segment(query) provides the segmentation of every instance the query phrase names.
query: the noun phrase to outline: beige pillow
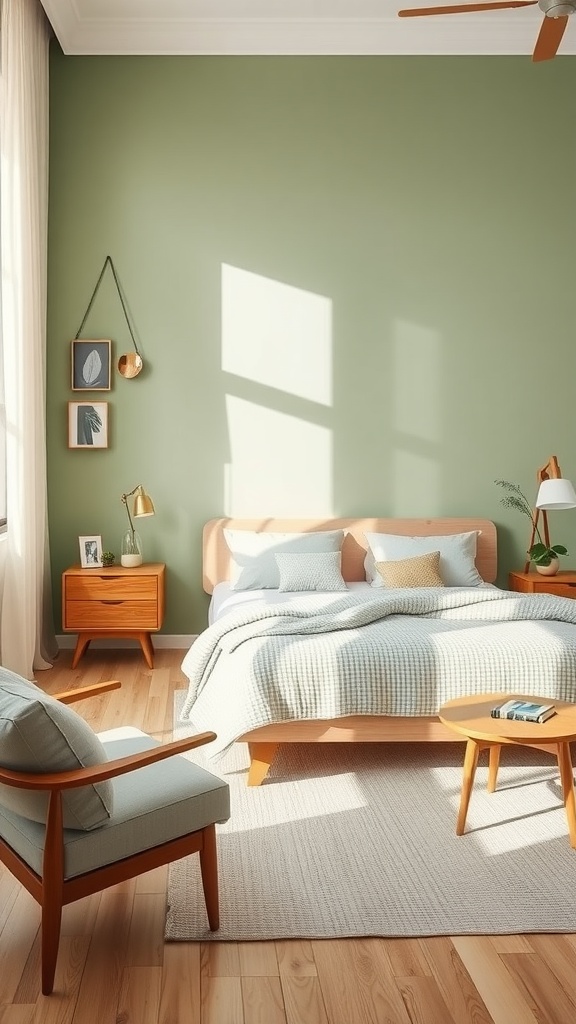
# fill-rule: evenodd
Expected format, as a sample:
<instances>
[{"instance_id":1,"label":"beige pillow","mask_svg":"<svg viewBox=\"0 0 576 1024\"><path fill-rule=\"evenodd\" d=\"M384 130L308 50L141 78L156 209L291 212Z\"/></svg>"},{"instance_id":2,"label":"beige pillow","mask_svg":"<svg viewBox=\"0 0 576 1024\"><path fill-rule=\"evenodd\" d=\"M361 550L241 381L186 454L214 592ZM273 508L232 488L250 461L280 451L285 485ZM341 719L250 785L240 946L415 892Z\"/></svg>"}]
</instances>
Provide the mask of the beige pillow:
<instances>
[{"instance_id":1,"label":"beige pillow","mask_svg":"<svg viewBox=\"0 0 576 1024\"><path fill-rule=\"evenodd\" d=\"M440 551L432 552L401 560L381 562L376 562L375 567L385 586L393 588L428 587L439 587L445 586L439 572Z\"/></svg>"}]
</instances>

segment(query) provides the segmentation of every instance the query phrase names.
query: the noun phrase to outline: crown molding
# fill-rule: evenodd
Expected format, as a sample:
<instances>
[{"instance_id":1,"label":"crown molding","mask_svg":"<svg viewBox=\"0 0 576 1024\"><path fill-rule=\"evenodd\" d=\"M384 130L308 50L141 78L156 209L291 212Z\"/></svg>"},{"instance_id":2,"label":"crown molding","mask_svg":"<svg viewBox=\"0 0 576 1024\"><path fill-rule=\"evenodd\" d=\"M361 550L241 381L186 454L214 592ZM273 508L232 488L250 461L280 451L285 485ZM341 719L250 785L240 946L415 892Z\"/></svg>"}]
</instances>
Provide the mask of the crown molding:
<instances>
[{"instance_id":1,"label":"crown molding","mask_svg":"<svg viewBox=\"0 0 576 1024\"><path fill-rule=\"evenodd\" d=\"M543 16L538 8L421 19L399 19L394 11L380 18L336 18L332 17L288 18L277 17L257 18L171 18L163 16L164 0L158 0L158 16L130 16L134 4L126 4L126 14L122 14L122 0L116 1L109 16L94 17L82 14L83 0L41 0L64 53L70 55L442 55L531 55ZM569 27L561 47L561 55L576 54L576 28L571 32ZM85 8L88 12L94 6L87 2Z\"/></svg>"}]
</instances>

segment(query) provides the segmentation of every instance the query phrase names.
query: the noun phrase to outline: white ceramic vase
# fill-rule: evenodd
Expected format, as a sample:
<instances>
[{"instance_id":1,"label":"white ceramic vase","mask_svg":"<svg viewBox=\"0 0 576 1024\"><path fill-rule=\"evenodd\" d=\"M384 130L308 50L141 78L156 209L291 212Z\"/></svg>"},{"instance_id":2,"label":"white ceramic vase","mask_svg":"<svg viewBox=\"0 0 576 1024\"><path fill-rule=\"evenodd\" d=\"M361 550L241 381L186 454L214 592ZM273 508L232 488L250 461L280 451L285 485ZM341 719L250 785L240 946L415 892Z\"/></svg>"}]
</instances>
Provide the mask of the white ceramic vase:
<instances>
[{"instance_id":1,"label":"white ceramic vase","mask_svg":"<svg viewBox=\"0 0 576 1024\"><path fill-rule=\"evenodd\" d=\"M536 569L539 574L546 576L552 576L556 575L559 569L559 560L556 558L552 559L549 565L540 565L536 564Z\"/></svg>"}]
</instances>

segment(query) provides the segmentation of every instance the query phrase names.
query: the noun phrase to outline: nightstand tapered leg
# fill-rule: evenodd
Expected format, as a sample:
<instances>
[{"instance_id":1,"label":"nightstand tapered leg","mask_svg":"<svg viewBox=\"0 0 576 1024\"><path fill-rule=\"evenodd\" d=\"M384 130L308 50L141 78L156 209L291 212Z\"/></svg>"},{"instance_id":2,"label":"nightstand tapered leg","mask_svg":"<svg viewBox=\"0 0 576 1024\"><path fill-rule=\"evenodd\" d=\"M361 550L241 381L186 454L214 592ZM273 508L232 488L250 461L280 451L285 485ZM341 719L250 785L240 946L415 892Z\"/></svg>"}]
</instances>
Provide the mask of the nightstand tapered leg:
<instances>
[{"instance_id":1,"label":"nightstand tapered leg","mask_svg":"<svg viewBox=\"0 0 576 1024\"><path fill-rule=\"evenodd\" d=\"M90 635L79 633L72 661L72 667L73 669L77 667L78 663L88 647L91 639Z\"/></svg>"},{"instance_id":2,"label":"nightstand tapered leg","mask_svg":"<svg viewBox=\"0 0 576 1024\"><path fill-rule=\"evenodd\" d=\"M139 637L142 651L149 668L154 668L154 651L150 633L146 632L140 632Z\"/></svg>"}]
</instances>

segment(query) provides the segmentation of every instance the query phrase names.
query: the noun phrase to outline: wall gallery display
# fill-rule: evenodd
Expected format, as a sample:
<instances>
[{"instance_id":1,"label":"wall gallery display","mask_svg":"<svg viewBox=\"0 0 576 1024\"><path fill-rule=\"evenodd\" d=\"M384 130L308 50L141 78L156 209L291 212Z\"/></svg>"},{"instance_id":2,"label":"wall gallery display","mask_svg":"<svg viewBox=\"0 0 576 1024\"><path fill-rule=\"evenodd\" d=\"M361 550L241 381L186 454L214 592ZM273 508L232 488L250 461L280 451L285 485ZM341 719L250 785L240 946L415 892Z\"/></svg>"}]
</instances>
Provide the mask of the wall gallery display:
<instances>
[{"instance_id":1,"label":"wall gallery display","mask_svg":"<svg viewBox=\"0 0 576 1024\"><path fill-rule=\"evenodd\" d=\"M108 402L68 402L68 448L101 449L108 447Z\"/></svg>"},{"instance_id":2,"label":"wall gallery display","mask_svg":"<svg viewBox=\"0 0 576 1024\"><path fill-rule=\"evenodd\" d=\"M76 339L71 342L71 362L72 380L71 387L73 391L86 390L111 390L111 340L82 340Z\"/></svg>"}]
</instances>

